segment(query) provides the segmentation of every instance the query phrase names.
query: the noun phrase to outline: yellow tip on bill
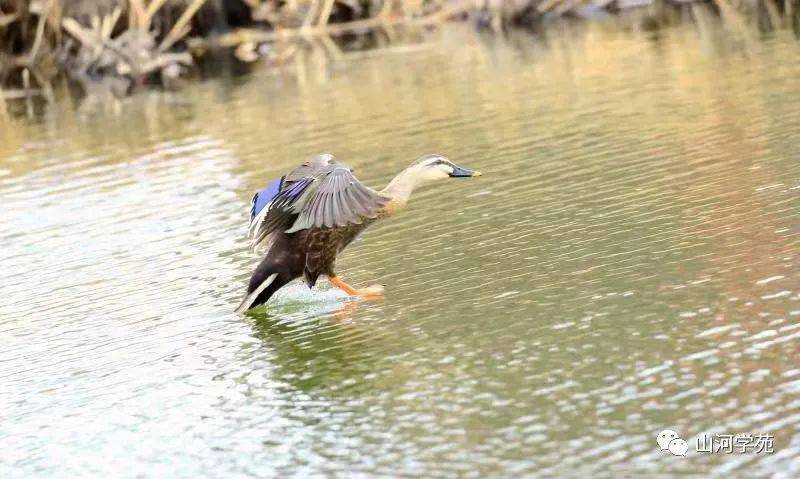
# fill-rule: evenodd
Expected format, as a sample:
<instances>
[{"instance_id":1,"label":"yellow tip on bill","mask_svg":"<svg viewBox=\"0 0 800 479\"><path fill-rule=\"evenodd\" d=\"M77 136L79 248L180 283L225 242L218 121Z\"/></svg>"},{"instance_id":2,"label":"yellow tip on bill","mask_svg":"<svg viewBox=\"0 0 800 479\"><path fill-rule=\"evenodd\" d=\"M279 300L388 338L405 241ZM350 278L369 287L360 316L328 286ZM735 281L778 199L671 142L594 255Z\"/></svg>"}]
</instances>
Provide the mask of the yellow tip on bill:
<instances>
[{"instance_id":1,"label":"yellow tip on bill","mask_svg":"<svg viewBox=\"0 0 800 479\"><path fill-rule=\"evenodd\" d=\"M474 171L471 176L474 177L482 176L482 173L478 171Z\"/></svg>"}]
</instances>

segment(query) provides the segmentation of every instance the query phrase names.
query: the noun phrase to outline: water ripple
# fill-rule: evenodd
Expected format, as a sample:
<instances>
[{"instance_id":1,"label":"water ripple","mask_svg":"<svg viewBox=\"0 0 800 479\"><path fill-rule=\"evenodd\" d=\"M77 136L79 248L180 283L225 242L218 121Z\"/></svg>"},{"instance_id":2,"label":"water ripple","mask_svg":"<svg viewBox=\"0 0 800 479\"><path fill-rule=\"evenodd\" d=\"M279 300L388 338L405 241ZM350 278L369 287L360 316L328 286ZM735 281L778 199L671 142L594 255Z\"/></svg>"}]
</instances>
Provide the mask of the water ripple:
<instances>
[{"instance_id":1,"label":"water ripple","mask_svg":"<svg viewBox=\"0 0 800 479\"><path fill-rule=\"evenodd\" d=\"M789 478L799 475L798 350L800 213L796 202L800 176L793 133L800 129L796 85L796 44L779 36L756 46L760 54L707 56L694 32L678 27L646 41L634 33L592 26L550 32L548 49L530 39L489 40L453 27L436 46L401 55L360 55L343 70L305 57L281 72L257 72L241 82L208 81L179 94L140 95L119 114L85 118L65 111L39 124L14 124L0 164L3 228L0 318L2 476L326 477L347 474L368 477L603 477L746 474ZM338 260L339 273L355 284L383 283L388 288L384 302L354 302L324 283L312 292L299 282L281 291L269 308L244 318L232 314L256 258L247 251L244 227L251 193L313 152L332 151L370 185L381 186L419 154L435 150L486 174L478 180L444 182L417 191L407 212L373 228ZM690 440L703 432L775 434L773 455L694 455L681 459L659 452L654 435L669 427Z\"/></svg>"}]
</instances>

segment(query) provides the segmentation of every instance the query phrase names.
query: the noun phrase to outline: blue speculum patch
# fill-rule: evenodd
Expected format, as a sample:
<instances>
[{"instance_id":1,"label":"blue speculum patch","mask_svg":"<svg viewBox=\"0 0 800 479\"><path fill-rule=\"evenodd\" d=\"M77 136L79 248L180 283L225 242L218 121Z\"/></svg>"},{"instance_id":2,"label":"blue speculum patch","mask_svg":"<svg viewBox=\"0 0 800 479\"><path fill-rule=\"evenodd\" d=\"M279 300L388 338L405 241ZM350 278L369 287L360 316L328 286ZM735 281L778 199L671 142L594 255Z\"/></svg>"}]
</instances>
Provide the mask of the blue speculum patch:
<instances>
[{"instance_id":1,"label":"blue speculum patch","mask_svg":"<svg viewBox=\"0 0 800 479\"><path fill-rule=\"evenodd\" d=\"M272 182L265 188L259 191L254 195L252 203L253 205L251 211L251 220L257 216L260 212L279 192L283 181L283 177L279 178Z\"/></svg>"}]
</instances>

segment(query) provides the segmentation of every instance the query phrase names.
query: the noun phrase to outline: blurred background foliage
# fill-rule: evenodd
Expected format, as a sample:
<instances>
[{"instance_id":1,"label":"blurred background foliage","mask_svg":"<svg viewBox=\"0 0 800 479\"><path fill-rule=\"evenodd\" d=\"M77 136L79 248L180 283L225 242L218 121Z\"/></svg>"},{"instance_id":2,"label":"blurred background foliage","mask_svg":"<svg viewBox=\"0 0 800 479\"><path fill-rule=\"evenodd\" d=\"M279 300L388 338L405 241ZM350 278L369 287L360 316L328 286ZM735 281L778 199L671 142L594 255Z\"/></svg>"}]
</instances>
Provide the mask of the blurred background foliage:
<instances>
[{"instance_id":1,"label":"blurred background foliage","mask_svg":"<svg viewBox=\"0 0 800 479\"><path fill-rule=\"evenodd\" d=\"M335 56L343 44L378 35L384 44L407 32L434 28L446 21L469 21L479 28L500 34L512 28L538 29L542 24L559 21L595 20L614 15L627 15L637 29L654 30L676 22L693 21L701 28L713 18L720 18L731 28L749 35L781 28L798 29L798 0L381 0L0 0L0 115L7 115L7 101L53 101L55 88L78 90L87 95L122 97L147 84L177 89L186 74L205 58L223 52L241 63L264 62L278 65L295 56L298 46L312 41L321 44Z\"/></svg>"}]
</instances>

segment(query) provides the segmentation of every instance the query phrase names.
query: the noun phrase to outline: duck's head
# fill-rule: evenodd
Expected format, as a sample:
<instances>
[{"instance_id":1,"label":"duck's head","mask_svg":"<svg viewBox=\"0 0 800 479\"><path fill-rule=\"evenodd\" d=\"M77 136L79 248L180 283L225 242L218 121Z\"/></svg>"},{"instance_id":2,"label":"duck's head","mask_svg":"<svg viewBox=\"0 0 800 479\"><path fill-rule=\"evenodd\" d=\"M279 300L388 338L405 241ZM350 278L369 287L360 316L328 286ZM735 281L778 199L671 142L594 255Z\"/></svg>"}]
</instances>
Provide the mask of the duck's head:
<instances>
[{"instance_id":1,"label":"duck's head","mask_svg":"<svg viewBox=\"0 0 800 479\"><path fill-rule=\"evenodd\" d=\"M480 172L464 168L456 165L445 157L438 154L428 154L419 158L394 178L381 192L392 199L392 212L404 206L407 202L413 190L418 186L436 180L451 178L463 178L481 176Z\"/></svg>"},{"instance_id":2,"label":"duck's head","mask_svg":"<svg viewBox=\"0 0 800 479\"><path fill-rule=\"evenodd\" d=\"M436 154L427 154L416 160L406 171L419 183L442 179L453 178L461 178L481 176L480 172L458 166L442 155Z\"/></svg>"}]
</instances>

